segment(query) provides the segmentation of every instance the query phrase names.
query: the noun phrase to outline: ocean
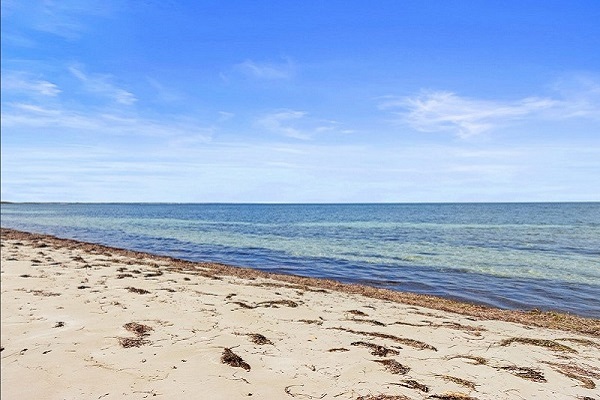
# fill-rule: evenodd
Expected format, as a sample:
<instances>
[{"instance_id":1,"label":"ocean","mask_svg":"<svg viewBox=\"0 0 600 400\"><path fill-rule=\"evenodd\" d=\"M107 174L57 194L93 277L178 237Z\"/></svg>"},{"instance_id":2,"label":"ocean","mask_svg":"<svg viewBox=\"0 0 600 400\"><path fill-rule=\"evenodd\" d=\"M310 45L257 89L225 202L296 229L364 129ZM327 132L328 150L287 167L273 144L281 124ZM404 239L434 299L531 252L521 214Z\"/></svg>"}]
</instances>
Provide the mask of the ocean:
<instances>
[{"instance_id":1,"label":"ocean","mask_svg":"<svg viewBox=\"0 0 600 400\"><path fill-rule=\"evenodd\" d=\"M326 278L402 291L429 294L508 309L556 310L600 319L600 203L536 203L384 204L154 204L22 203L1 205L1 226L195 261L211 261L274 272Z\"/></svg>"}]
</instances>

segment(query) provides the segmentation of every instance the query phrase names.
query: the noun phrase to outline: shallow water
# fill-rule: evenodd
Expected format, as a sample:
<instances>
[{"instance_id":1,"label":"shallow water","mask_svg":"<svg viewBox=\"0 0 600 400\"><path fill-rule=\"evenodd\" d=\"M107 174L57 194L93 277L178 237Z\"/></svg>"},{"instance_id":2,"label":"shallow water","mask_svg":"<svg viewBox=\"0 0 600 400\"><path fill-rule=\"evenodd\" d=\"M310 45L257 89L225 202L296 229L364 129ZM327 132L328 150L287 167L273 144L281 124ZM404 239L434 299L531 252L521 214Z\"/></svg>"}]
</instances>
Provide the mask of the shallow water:
<instances>
[{"instance_id":1,"label":"shallow water","mask_svg":"<svg viewBox=\"0 0 600 400\"><path fill-rule=\"evenodd\" d=\"M334 205L162 204L2 204L1 226L194 260L208 260L272 271L357 282L394 289L437 295L513 309L552 309L600 318L600 203L514 203L508 204L356 204Z\"/></svg>"}]
</instances>

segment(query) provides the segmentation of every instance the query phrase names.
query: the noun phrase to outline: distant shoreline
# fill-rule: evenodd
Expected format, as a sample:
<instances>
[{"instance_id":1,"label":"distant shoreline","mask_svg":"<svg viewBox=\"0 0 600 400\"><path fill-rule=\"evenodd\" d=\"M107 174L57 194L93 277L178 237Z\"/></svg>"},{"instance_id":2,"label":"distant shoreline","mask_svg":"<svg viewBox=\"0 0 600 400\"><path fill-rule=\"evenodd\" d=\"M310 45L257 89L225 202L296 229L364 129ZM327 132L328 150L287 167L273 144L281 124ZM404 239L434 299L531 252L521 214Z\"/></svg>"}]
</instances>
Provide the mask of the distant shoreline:
<instances>
[{"instance_id":1,"label":"distant shoreline","mask_svg":"<svg viewBox=\"0 0 600 400\"><path fill-rule=\"evenodd\" d=\"M599 204L600 200L595 200L573 201L566 200L564 201L485 201L445 202L431 202L427 201L421 202L267 202L201 202L181 202L159 201L155 202L137 201L119 201L115 202L105 201L1 201L0 204L24 204L57 205L62 204L67 205L71 204L76 205L80 204L85 205L116 205L120 204L127 205L139 204L156 205L257 205L306 206L349 205L347 206L358 205L484 205L488 204L492 205L539 204Z\"/></svg>"}]
</instances>

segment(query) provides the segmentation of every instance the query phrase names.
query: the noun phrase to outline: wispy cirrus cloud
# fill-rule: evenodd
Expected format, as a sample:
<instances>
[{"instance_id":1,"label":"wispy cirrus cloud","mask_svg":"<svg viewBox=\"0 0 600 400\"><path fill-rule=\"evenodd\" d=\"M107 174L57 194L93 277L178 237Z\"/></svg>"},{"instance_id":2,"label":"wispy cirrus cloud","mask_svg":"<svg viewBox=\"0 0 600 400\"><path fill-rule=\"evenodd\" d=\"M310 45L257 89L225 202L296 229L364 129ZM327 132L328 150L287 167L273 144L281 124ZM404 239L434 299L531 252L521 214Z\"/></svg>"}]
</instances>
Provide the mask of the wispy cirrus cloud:
<instances>
[{"instance_id":1,"label":"wispy cirrus cloud","mask_svg":"<svg viewBox=\"0 0 600 400\"><path fill-rule=\"evenodd\" d=\"M535 120L540 121L579 118L599 118L600 114L600 84L592 78L582 79L567 79L554 86L555 96L537 97L533 96L511 101L482 99L463 97L448 91L424 91L414 96L399 97L389 96L378 105L380 109L390 111L400 117L400 121L421 132L451 132L462 138L468 138L518 121Z\"/></svg>"},{"instance_id":2,"label":"wispy cirrus cloud","mask_svg":"<svg viewBox=\"0 0 600 400\"><path fill-rule=\"evenodd\" d=\"M89 29L86 18L91 17L108 17L119 4L109 0L91 0L87 1L73 0L50 1L44 0L38 0L23 2L6 0L2 2L2 17L19 21L20 26L28 30L32 30L57 36L69 40L77 40ZM29 45L37 41L27 38L28 42L22 42ZM12 41L13 45L19 42Z\"/></svg>"},{"instance_id":3,"label":"wispy cirrus cloud","mask_svg":"<svg viewBox=\"0 0 600 400\"><path fill-rule=\"evenodd\" d=\"M587 74L578 73L563 77L555 82L551 87L557 93L564 99L564 106L561 112L561 118L591 118L600 119L600 78Z\"/></svg>"},{"instance_id":4,"label":"wispy cirrus cloud","mask_svg":"<svg viewBox=\"0 0 600 400\"><path fill-rule=\"evenodd\" d=\"M9 131L23 131L50 132L58 130L64 133L70 131L89 134L103 137L107 135L122 136L154 137L163 140L165 144L192 143L208 143L211 139L213 129L188 118L176 116L157 120L130 113L124 114L114 110L76 110L61 106L47 106L28 103L3 103L1 118L2 129Z\"/></svg>"},{"instance_id":5,"label":"wispy cirrus cloud","mask_svg":"<svg viewBox=\"0 0 600 400\"><path fill-rule=\"evenodd\" d=\"M133 105L137 100L136 95L113 84L111 81L113 79L111 75L101 74L86 74L81 66L70 66L68 69L84 86L88 91L104 96L122 105Z\"/></svg>"},{"instance_id":6,"label":"wispy cirrus cloud","mask_svg":"<svg viewBox=\"0 0 600 400\"><path fill-rule=\"evenodd\" d=\"M305 140L310 139L311 135L307 132L301 130L293 126L294 121L298 121L307 115L304 111L285 110L267 115L259 119L258 124L272 132L288 137Z\"/></svg>"},{"instance_id":7,"label":"wispy cirrus cloud","mask_svg":"<svg viewBox=\"0 0 600 400\"><path fill-rule=\"evenodd\" d=\"M235 65L235 69L245 75L257 79L273 80L290 79L295 73L295 64L289 59L285 59L284 62L277 63L267 62L258 62L248 59L241 63Z\"/></svg>"},{"instance_id":8,"label":"wispy cirrus cloud","mask_svg":"<svg viewBox=\"0 0 600 400\"><path fill-rule=\"evenodd\" d=\"M1 82L2 90L5 94L12 93L18 93L30 96L45 96L54 97L58 95L61 91L57 85L46 80L37 79L30 75L22 72L6 71L2 74Z\"/></svg>"},{"instance_id":9,"label":"wispy cirrus cloud","mask_svg":"<svg viewBox=\"0 0 600 400\"><path fill-rule=\"evenodd\" d=\"M291 138L303 140L309 140L315 138L317 135L327 133L338 133L347 134L353 132L350 130L340 130L338 122L329 120L322 120L310 117L307 112L295 110L280 110L265 115L259 118L257 122L260 127L267 130L272 133Z\"/></svg>"},{"instance_id":10,"label":"wispy cirrus cloud","mask_svg":"<svg viewBox=\"0 0 600 400\"><path fill-rule=\"evenodd\" d=\"M526 117L557 106L558 102L552 99L532 97L510 102L493 101L461 97L452 92L442 91L428 91L412 97L394 98L389 99L380 104L380 109L391 110L401 117L402 122L406 123L416 130L424 132L449 131L455 133L460 137L465 138L479 134L492 129L506 122Z\"/></svg>"}]
</instances>

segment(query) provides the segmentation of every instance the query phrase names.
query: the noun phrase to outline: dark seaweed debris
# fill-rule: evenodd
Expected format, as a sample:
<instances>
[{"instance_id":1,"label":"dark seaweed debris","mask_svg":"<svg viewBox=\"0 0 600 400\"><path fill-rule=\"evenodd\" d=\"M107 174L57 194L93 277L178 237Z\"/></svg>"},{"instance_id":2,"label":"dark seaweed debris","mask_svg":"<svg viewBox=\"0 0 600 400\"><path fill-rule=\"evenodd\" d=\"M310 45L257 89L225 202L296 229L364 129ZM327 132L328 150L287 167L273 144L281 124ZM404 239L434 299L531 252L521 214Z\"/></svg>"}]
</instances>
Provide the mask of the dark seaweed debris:
<instances>
[{"instance_id":1,"label":"dark seaweed debris","mask_svg":"<svg viewBox=\"0 0 600 400\"><path fill-rule=\"evenodd\" d=\"M516 343L532 345L543 347L556 351L568 352L573 353L577 353L577 351L572 348L567 346L551 340L531 338L525 338L516 337L512 338L503 340L500 344L502 346L508 346L513 343Z\"/></svg>"},{"instance_id":2,"label":"dark seaweed debris","mask_svg":"<svg viewBox=\"0 0 600 400\"><path fill-rule=\"evenodd\" d=\"M477 398L472 397L462 393L456 392L448 392L450 393L446 393L438 395L433 395L428 398L433 398L443 400L477 400Z\"/></svg>"},{"instance_id":3,"label":"dark seaweed debris","mask_svg":"<svg viewBox=\"0 0 600 400\"><path fill-rule=\"evenodd\" d=\"M414 389L427 393L429 392L429 387L416 381L417 380L403 380L402 382L397 384L397 385L405 387L412 389Z\"/></svg>"},{"instance_id":4,"label":"dark seaweed debris","mask_svg":"<svg viewBox=\"0 0 600 400\"><path fill-rule=\"evenodd\" d=\"M150 292L150 291L143 289L136 288L132 287L127 287L126 289L131 292L139 294L149 294Z\"/></svg>"},{"instance_id":5,"label":"dark seaweed debris","mask_svg":"<svg viewBox=\"0 0 600 400\"><path fill-rule=\"evenodd\" d=\"M357 331L351 329L339 327L334 327L329 329L334 329L360 335L367 336L375 337L392 340L402 344L420 349L427 349L437 351L435 347L420 341L415 340L407 338L403 338L393 335L375 332Z\"/></svg>"},{"instance_id":6,"label":"dark seaweed debris","mask_svg":"<svg viewBox=\"0 0 600 400\"><path fill-rule=\"evenodd\" d=\"M259 345L263 345L267 344L272 345L274 344L262 334L252 333L254 334L250 334L246 335L249 336L251 341L255 344Z\"/></svg>"},{"instance_id":7,"label":"dark seaweed debris","mask_svg":"<svg viewBox=\"0 0 600 400\"><path fill-rule=\"evenodd\" d=\"M393 349L386 348L386 347L367 342L359 341L351 343L352 346L360 346L369 348L371 350L371 354L375 356L387 357L389 355L397 355L400 353Z\"/></svg>"},{"instance_id":8,"label":"dark seaweed debris","mask_svg":"<svg viewBox=\"0 0 600 400\"><path fill-rule=\"evenodd\" d=\"M401 364L398 362L392 359L388 359L384 360L372 360L374 361L383 364L388 371L394 374L405 374L409 372L410 368Z\"/></svg>"},{"instance_id":9,"label":"dark seaweed debris","mask_svg":"<svg viewBox=\"0 0 600 400\"><path fill-rule=\"evenodd\" d=\"M533 369L528 367L508 366L503 367L498 368L500 369L505 370L518 377L536 382L543 383L547 382L542 372Z\"/></svg>"},{"instance_id":10,"label":"dark seaweed debris","mask_svg":"<svg viewBox=\"0 0 600 400\"><path fill-rule=\"evenodd\" d=\"M125 329L137 335L138 336L147 336L149 332L153 330L153 328L152 327L134 322L129 322L131 323L126 323L124 326Z\"/></svg>"},{"instance_id":11,"label":"dark seaweed debris","mask_svg":"<svg viewBox=\"0 0 600 400\"><path fill-rule=\"evenodd\" d=\"M249 372L251 368L249 364L244 361L241 357L234 353L232 351L230 348L224 348L221 360L222 363L229 365L233 367L239 367L244 369Z\"/></svg>"},{"instance_id":12,"label":"dark seaweed debris","mask_svg":"<svg viewBox=\"0 0 600 400\"><path fill-rule=\"evenodd\" d=\"M142 338L143 337L129 338L119 337L118 339L121 346L125 348L138 347L145 345L150 343L151 342Z\"/></svg>"}]
</instances>

